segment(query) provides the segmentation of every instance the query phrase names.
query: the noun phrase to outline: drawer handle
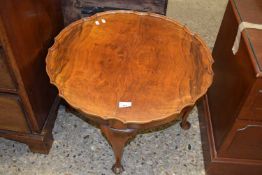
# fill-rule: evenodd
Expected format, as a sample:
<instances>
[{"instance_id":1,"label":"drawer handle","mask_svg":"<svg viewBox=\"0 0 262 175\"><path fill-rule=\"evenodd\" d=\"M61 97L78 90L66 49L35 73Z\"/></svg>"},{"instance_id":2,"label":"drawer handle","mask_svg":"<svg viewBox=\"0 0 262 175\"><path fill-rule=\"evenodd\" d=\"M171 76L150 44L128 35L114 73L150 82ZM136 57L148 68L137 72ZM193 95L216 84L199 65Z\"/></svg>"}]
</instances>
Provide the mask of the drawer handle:
<instances>
[{"instance_id":1,"label":"drawer handle","mask_svg":"<svg viewBox=\"0 0 262 175\"><path fill-rule=\"evenodd\" d=\"M247 128L254 127L262 127L261 125L246 125L245 127L237 129L237 131L243 131L247 129Z\"/></svg>"}]
</instances>

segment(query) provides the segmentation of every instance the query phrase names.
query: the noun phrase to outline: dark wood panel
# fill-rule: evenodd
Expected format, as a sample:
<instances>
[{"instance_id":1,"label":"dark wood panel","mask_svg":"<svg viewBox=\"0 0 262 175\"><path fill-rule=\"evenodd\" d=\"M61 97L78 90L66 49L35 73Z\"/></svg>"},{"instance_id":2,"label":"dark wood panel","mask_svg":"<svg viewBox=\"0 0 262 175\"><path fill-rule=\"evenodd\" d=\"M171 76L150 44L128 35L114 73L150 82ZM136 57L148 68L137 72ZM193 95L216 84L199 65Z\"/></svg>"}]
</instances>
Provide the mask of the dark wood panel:
<instances>
[{"instance_id":1,"label":"dark wood panel","mask_svg":"<svg viewBox=\"0 0 262 175\"><path fill-rule=\"evenodd\" d=\"M204 158L204 162L206 173L208 175L258 175L262 174L262 161L260 160L243 159L239 159L232 157L222 157L217 154L219 150L216 149L214 142L214 135L211 120L212 117L210 116L209 109L208 101L206 96L199 101L197 106L198 110L200 126L202 145L203 152ZM238 146L243 147L239 144L235 146ZM243 137L239 141L243 141ZM254 143L257 144L257 142ZM253 150L248 150L251 151Z\"/></svg>"},{"instance_id":2,"label":"dark wood panel","mask_svg":"<svg viewBox=\"0 0 262 175\"><path fill-rule=\"evenodd\" d=\"M33 152L48 154L53 142L52 130L54 126L55 121L57 114L57 109L60 102L60 98L57 96L52 106L48 117L44 125L42 130L39 134L31 133L19 133L14 131L2 130L0 128L0 137L2 137L13 140L25 143L29 146L29 149Z\"/></svg>"},{"instance_id":3,"label":"dark wood panel","mask_svg":"<svg viewBox=\"0 0 262 175\"><path fill-rule=\"evenodd\" d=\"M242 21L244 21L257 24L261 24L262 22L262 1L260 0L234 0L236 8L240 17ZM255 60L254 61L254 67L258 68L257 72L261 77L262 67L262 51L261 47L262 43L262 39L261 34L262 36L262 32L261 30L251 29L246 29L245 31L248 37L248 43L250 43L250 50L252 54L251 59Z\"/></svg>"},{"instance_id":4,"label":"dark wood panel","mask_svg":"<svg viewBox=\"0 0 262 175\"><path fill-rule=\"evenodd\" d=\"M166 0L125 0L127 1L119 0L98 0L100 1L94 0L79 0L75 2L75 7L79 8L84 7L90 6L94 7L98 6L99 7L108 7L123 8L131 10L146 11L157 12L155 13L165 14L166 2Z\"/></svg>"},{"instance_id":5,"label":"dark wood panel","mask_svg":"<svg viewBox=\"0 0 262 175\"><path fill-rule=\"evenodd\" d=\"M22 132L29 132L29 127L28 129L27 123L24 112L21 106L21 104L18 96L12 95L10 95L0 94L0 129L4 130L8 130Z\"/></svg>"},{"instance_id":6,"label":"dark wood panel","mask_svg":"<svg viewBox=\"0 0 262 175\"><path fill-rule=\"evenodd\" d=\"M109 10L116 10L123 9L127 10L144 11L152 12L164 15L166 14L166 9L168 0L124 0L126 1L120 0L98 0L100 1L94 0L62 0L62 4L64 16L64 20L66 25L70 23L83 17L90 16L96 13Z\"/></svg>"},{"instance_id":7,"label":"dark wood panel","mask_svg":"<svg viewBox=\"0 0 262 175\"><path fill-rule=\"evenodd\" d=\"M220 147L223 141L233 124L239 113L240 108L249 92L252 86L255 81L255 72L253 69L251 61L249 58L249 54L246 46L243 39L241 39L240 47L238 53L234 56L232 52L232 48L238 28L238 21L234 15L232 7L230 2L226 10L225 15L222 22L213 51L213 57L215 61L213 67L214 73L215 71L213 84L208 91L208 95L214 133L215 142L218 149Z\"/></svg>"},{"instance_id":8,"label":"dark wood panel","mask_svg":"<svg viewBox=\"0 0 262 175\"><path fill-rule=\"evenodd\" d=\"M10 74L10 72L7 65L7 62L5 53L2 47L0 45L0 78L1 76L0 81L0 91L4 91L2 92L9 91L14 91L14 92L16 91L16 87L14 82Z\"/></svg>"},{"instance_id":9,"label":"dark wood panel","mask_svg":"<svg viewBox=\"0 0 262 175\"><path fill-rule=\"evenodd\" d=\"M262 174L262 124L261 119L262 115L262 80L258 66L259 62L255 59L255 55L261 52L258 47L254 47L251 45L261 39L252 34L252 40L249 38L252 31L246 31L242 32L239 50L236 55L233 55L232 48L238 29L238 25L244 20L250 17L255 19L247 21L252 22L261 17L259 8L262 4L262 1L254 0L230 0L227 7L217 38L213 51L213 55L215 62L213 68L215 74L213 84L208 93L208 98L205 98L203 108L199 110L201 137L203 141L203 150L207 175L245 175L247 174L258 175Z\"/></svg>"},{"instance_id":10,"label":"dark wood panel","mask_svg":"<svg viewBox=\"0 0 262 175\"><path fill-rule=\"evenodd\" d=\"M238 126L234 130L232 135L234 135L232 139L231 138L231 143L227 149L225 153L226 156L230 157L246 159L257 160L262 160L262 123L248 122L239 121L234 125Z\"/></svg>"},{"instance_id":11,"label":"dark wood panel","mask_svg":"<svg viewBox=\"0 0 262 175\"><path fill-rule=\"evenodd\" d=\"M11 50L18 67L22 80L23 86L26 91L26 95L30 101L23 101L29 106L31 106L33 112L29 115L37 121L31 123L36 126L32 128L37 128L36 132L39 132L43 126L55 97L57 92L54 87L50 85L48 77L45 70L45 57L47 53L47 49L52 43L54 38L63 26L62 21L62 17L59 0L41 0L37 1L31 0L25 0L21 1L17 0L2 0L0 7L0 12L2 20Z\"/></svg>"},{"instance_id":12,"label":"dark wood panel","mask_svg":"<svg viewBox=\"0 0 262 175\"><path fill-rule=\"evenodd\" d=\"M51 46L53 42L53 38L59 33L63 26L63 18L61 10L61 4L59 0L41 0L36 4L36 8L38 15L39 23L35 25L39 25L40 29L40 35L42 42L43 48L42 48L45 55L47 53L47 49Z\"/></svg>"},{"instance_id":13,"label":"dark wood panel","mask_svg":"<svg viewBox=\"0 0 262 175\"><path fill-rule=\"evenodd\" d=\"M211 163L206 171L206 175L260 175L262 174L262 170L261 165L245 164L241 165L233 163L235 162L219 161L215 161Z\"/></svg>"},{"instance_id":14,"label":"dark wood panel","mask_svg":"<svg viewBox=\"0 0 262 175\"><path fill-rule=\"evenodd\" d=\"M5 97L1 102L0 107L0 137L11 139L28 144L31 151L42 153L48 153L52 145L52 130L56 115L57 109L59 102L59 98L54 99L57 95L55 88L50 85L48 77L45 70L45 59L47 50L52 43L53 39L63 26L63 20L60 2L59 0L0 0L0 45L4 49L6 57L6 62L13 79L16 80L17 96L10 96L15 91L5 90L1 91ZM6 81L6 77L0 76L0 81ZM29 125L25 128L25 123Z\"/></svg>"}]
</instances>

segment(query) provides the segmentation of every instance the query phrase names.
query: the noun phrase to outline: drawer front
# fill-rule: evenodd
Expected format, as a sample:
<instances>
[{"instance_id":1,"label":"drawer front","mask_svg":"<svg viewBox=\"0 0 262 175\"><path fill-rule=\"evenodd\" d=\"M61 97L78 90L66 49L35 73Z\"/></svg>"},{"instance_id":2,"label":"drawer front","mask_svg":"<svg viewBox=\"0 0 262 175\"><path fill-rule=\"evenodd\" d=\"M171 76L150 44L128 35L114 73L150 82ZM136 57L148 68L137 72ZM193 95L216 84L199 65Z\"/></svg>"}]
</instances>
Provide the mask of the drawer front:
<instances>
[{"instance_id":1,"label":"drawer front","mask_svg":"<svg viewBox=\"0 0 262 175\"><path fill-rule=\"evenodd\" d=\"M248 96L247 97L245 102L241 110L239 115L239 119L243 119L257 121L262 121L262 79L257 79L254 84Z\"/></svg>"},{"instance_id":2,"label":"drawer front","mask_svg":"<svg viewBox=\"0 0 262 175\"><path fill-rule=\"evenodd\" d=\"M166 14L167 0L124 0L126 1L120 0L80 0L82 1L77 1L77 3L64 3L62 4L62 8L64 13L64 17L65 25L67 25L72 22L80 18L93 15L99 12L101 12L111 10L128 10L143 11L156 13L164 15Z\"/></svg>"},{"instance_id":3,"label":"drawer front","mask_svg":"<svg viewBox=\"0 0 262 175\"><path fill-rule=\"evenodd\" d=\"M24 112L22 108L21 103L18 96L14 95L12 95L0 94L0 130L7 130L21 132L29 132L29 130L25 116Z\"/></svg>"},{"instance_id":4,"label":"drawer front","mask_svg":"<svg viewBox=\"0 0 262 175\"><path fill-rule=\"evenodd\" d=\"M262 88L260 91L259 89L254 99L251 109L251 115L253 119L258 120L262 120Z\"/></svg>"},{"instance_id":5,"label":"drawer front","mask_svg":"<svg viewBox=\"0 0 262 175\"><path fill-rule=\"evenodd\" d=\"M244 159L258 160L262 160L262 123L260 122L252 122L238 121L235 125L235 129L233 132L232 138L230 139L231 143L228 147L226 151L226 155L230 157Z\"/></svg>"},{"instance_id":6,"label":"drawer front","mask_svg":"<svg viewBox=\"0 0 262 175\"><path fill-rule=\"evenodd\" d=\"M16 89L15 83L14 83L10 74L10 70L9 72L8 67L6 63L6 56L2 47L0 45L0 91L15 91Z\"/></svg>"}]
</instances>

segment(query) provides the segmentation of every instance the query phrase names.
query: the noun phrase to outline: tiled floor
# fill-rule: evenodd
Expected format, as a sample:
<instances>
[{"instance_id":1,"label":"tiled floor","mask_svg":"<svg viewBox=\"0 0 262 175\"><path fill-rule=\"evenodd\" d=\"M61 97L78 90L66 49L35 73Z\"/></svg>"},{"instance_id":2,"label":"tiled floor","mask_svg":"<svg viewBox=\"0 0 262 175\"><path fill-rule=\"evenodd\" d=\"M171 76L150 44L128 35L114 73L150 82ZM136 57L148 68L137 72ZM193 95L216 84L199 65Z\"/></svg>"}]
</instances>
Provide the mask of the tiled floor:
<instances>
[{"instance_id":1,"label":"tiled floor","mask_svg":"<svg viewBox=\"0 0 262 175\"><path fill-rule=\"evenodd\" d=\"M64 107L60 106L58 117L53 132L55 141L49 155L34 154L29 151L26 145L12 141L0 139L0 174L5 175L103 175L112 174L111 167L114 160L112 151L105 139L101 135L98 129L92 126L73 115L65 112ZM190 115L190 120L192 124L191 129L187 131L181 130L177 123L170 127L160 131L138 135L126 148L123 157L123 163L126 171L122 174L157 175L204 175L203 159L202 154L198 120L196 108ZM197 33L204 38L208 45L212 48L225 8L227 0L169 0L168 11L167 15L187 25L193 32Z\"/></svg>"}]
</instances>

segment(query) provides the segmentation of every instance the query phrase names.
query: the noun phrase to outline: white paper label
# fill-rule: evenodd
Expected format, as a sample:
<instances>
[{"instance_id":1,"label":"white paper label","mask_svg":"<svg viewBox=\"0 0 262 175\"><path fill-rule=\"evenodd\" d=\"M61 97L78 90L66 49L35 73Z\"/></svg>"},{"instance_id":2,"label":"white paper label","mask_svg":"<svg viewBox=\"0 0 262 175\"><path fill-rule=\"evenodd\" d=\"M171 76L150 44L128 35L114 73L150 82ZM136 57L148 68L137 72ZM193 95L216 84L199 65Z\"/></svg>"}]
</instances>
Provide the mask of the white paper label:
<instances>
[{"instance_id":1,"label":"white paper label","mask_svg":"<svg viewBox=\"0 0 262 175\"><path fill-rule=\"evenodd\" d=\"M132 106L132 102L119 102L119 108L124 108L131 107Z\"/></svg>"}]
</instances>

